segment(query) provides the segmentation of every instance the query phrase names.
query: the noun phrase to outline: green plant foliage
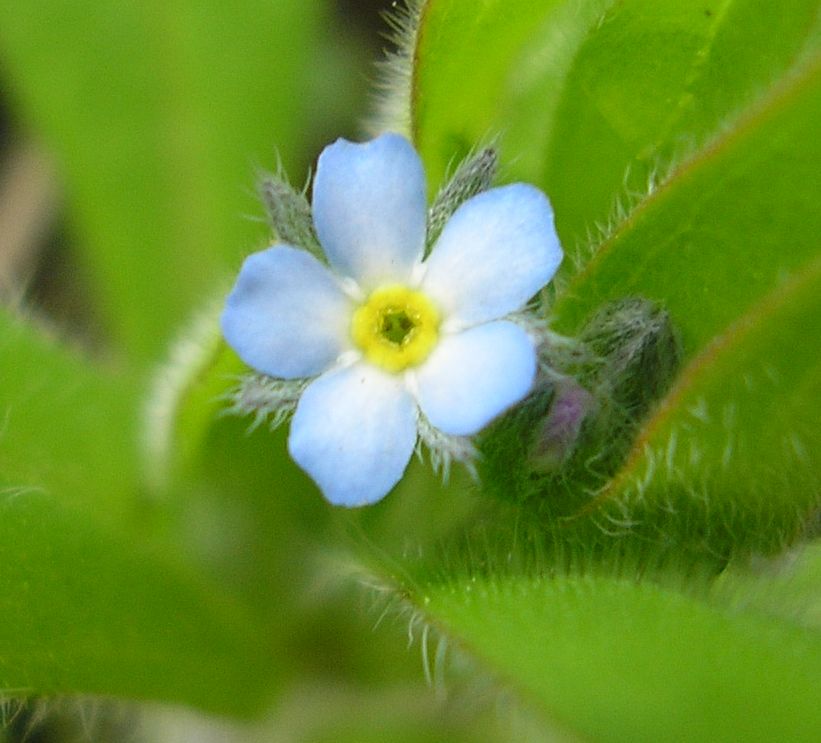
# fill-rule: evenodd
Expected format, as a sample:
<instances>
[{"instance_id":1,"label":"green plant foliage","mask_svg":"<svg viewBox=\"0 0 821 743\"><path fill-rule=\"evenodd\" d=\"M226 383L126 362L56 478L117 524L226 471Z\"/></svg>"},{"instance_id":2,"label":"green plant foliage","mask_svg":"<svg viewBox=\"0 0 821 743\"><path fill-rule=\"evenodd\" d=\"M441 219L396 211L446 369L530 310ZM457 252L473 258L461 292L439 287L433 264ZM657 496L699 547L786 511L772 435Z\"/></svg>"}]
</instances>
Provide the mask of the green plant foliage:
<instances>
[{"instance_id":1,"label":"green plant foliage","mask_svg":"<svg viewBox=\"0 0 821 743\"><path fill-rule=\"evenodd\" d=\"M612 221L616 202L630 202L633 191L645 192L649 177L658 178L670 165L718 131L789 70L818 33L817 0L797 0L786 12L748 0L723 0L698 4L674 0L588 0L579 3L572 0L489 0L480 4L451 0L431 0L425 4L414 74L413 132L435 184L455 154L489 135L499 135L509 177L542 184L552 198L563 243L572 254L586 250L589 232Z\"/></svg>"},{"instance_id":2,"label":"green plant foliage","mask_svg":"<svg viewBox=\"0 0 821 743\"><path fill-rule=\"evenodd\" d=\"M0 476L9 487L33 488L59 497L63 503L93 511L95 519L116 523L132 515L137 489L137 465L134 448L136 423L134 417L136 402L141 391L134 378L105 373L84 360L78 352L66 349L53 337L5 311L0 311L0 412L3 421L0 427Z\"/></svg>"},{"instance_id":3,"label":"green plant foliage","mask_svg":"<svg viewBox=\"0 0 821 743\"><path fill-rule=\"evenodd\" d=\"M494 669L500 679L540 707L547 718L588 739L606 741L708 740L719 741L813 740L821 723L821 711L817 705L821 662L821 635L753 612L732 611L648 582L590 574L549 578L453 577L440 583L426 583L403 591L420 609L422 620L432 616L435 630L446 633L454 643Z\"/></svg>"},{"instance_id":4,"label":"green plant foliage","mask_svg":"<svg viewBox=\"0 0 821 743\"><path fill-rule=\"evenodd\" d=\"M0 49L4 70L26 117L57 155L71 206L72 225L99 299L98 310L111 332L135 360L155 357L166 345L170 332L265 235L264 226L241 215L261 215L251 191L253 166L261 163L270 167L277 147L289 165L296 164L297 142L304 129L304 91L310 79L309 59L324 6L321 2L241 0L229 6L185 0L115 4L84 0L37 0L28 4L4 3L0 12Z\"/></svg>"},{"instance_id":5,"label":"green plant foliage","mask_svg":"<svg viewBox=\"0 0 821 743\"><path fill-rule=\"evenodd\" d=\"M624 515L637 503L645 519L651 510L679 512L679 522L723 548L734 541L773 549L792 538L817 500L821 461L809 454L820 445L817 418L821 369L816 351L802 341L821 329L821 305L817 304L819 270L817 193L821 192L821 152L817 137L821 103L821 53L814 46L783 81L776 84L704 148L679 166L625 218L571 283L565 300L557 302L557 325L568 330L603 298L637 294L663 303L681 334L687 365L667 398L645 424L624 469L601 499L620 493L618 509Z\"/></svg>"},{"instance_id":6,"label":"green plant foliage","mask_svg":"<svg viewBox=\"0 0 821 743\"><path fill-rule=\"evenodd\" d=\"M246 714L259 708L270 692L271 679L278 668L272 638L264 633L238 605L188 571L148 551L113 538L93 526L85 515L59 508L52 497L24 489L0 490L0 613L0 681L3 695L92 693L142 699L160 699L194 704L219 713Z\"/></svg>"},{"instance_id":7,"label":"green plant foliage","mask_svg":"<svg viewBox=\"0 0 821 743\"><path fill-rule=\"evenodd\" d=\"M465 144L498 130L510 176L536 181L550 194L569 259L553 308L555 329L574 336L603 302L641 296L664 307L681 338L685 366L671 390L643 425L621 472L585 513L619 531L643 524L646 535L675 533L720 552L740 544L773 550L798 535L808 512L816 505L821 461L810 453L819 446L818 406L821 369L813 346L801 341L816 336L821 325L821 308L811 299L817 292L821 137L821 51L818 1L797 3L786 13L744 1L697 4L677 1L608 3L540 2L522 8L511 21L508 3L489 2L476 14L471 3L435 0L425 7L418 51L413 131L434 172ZM593 449L579 453L583 460L597 456Z\"/></svg>"},{"instance_id":8,"label":"green plant foliage","mask_svg":"<svg viewBox=\"0 0 821 743\"><path fill-rule=\"evenodd\" d=\"M199 575L149 527L163 515L141 492L135 455L136 401L141 390L129 377L105 374L21 320L4 313L0 315L0 410L5 418L0 443L0 596L0 690L4 695L72 693L96 693L126 697L175 700L222 712L247 713L260 706L281 666L275 662L276 634L256 627L248 609Z\"/></svg>"},{"instance_id":9,"label":"green plant foliage","mask_svg":"<svg viewBox=\"0 0 821 743\"><path fill-rule=\"evenodd\" d=\"M817 402L821 397L821 370L817 350L806 338L821 332L821 261L807 275L787 283L695 359L655 413L647 421L621 470L598 497L603 511L612 516L615 529L620 518L635 520L640 531L684 532L690 538L725 552L737 544L775 551L801 535L805 524L817 506L821 466L817 453L821 438L818 426Z\"/></svg>"},{"instance_id":10,"label":"green plant foliage","mask_svg":"<svg viewBox=\"0 0 821 743\"><path fill-rule=\"evenodd\" d=\"M422 6L412 89L412 130L436 189L452 161L489 136L499 136L502 176L536 182L549 193L569 259L550 298L554 329L594 347L589 330L603 309L642 303L669 318L672 356L651 353L653 374L642 360L622 368L617 345L596 351L601 376L581 376L592 396L574 400L595 425L574 429L580 448L570 454L551 438L549 452L537 451L531 430L573 386L549 378L525 405L488 431L483 444L493 494L517 502L518 494L501 492L514 475L539 491L535 509L507 505L474 529L396 570L393 562L368 552L370 572L387 577L388 590L425 622L566 730L597 740L813 740L819 728L821 638L817 630L818 563L813 547L797 548L797 566L730 556L777 551L812 531L819 507L821 364L815 339L821 331L821 265L818 196L821 191L821 15L818 0L795 3L787 13L742 0L694 5L683 0L607 2L528 2L431 0ZM600 422L620 407L638 419L610 429L617 461L609 483L588 477L602 451ZM568 494L577 503L575 517L535 521ZM569 461L579 466L545 485L544 467L562 468Z\"/></svg>"},{"instance_id":11,"label":"green plant foliage","mask_svg":"<svg viewBox=\"0 0 821 743\"><path fill-rule=\"evenodd\" d=\"M240 718L260 711L288 686L315 737L495 740L486 709L457 716L432 700L467 667L482 690L505 688L526 717L534 713L549 731L596 740L815 740L821 727L821 553L817 539L821 486L821 252L821 0L795 0L786 8L740 0L426 0L406 14L420 24L395 60L399 89L382 113L409 127L428 170L434 236L460 200L498 179L534 182L550 196L567 259L544 298L554 345L540 349L546 363L530 398L489 427L480 441L479 484L456 467L449 482L415 462L390 497L367 509L332 509L286 453L287 426L271 431L276 400L294 401L293 388L270 387L269 407L236 404L244 366L218 334L222 298L240 259L271 239L252 194L253 165L270 165L277 146L295 183L308 168L299 158L315 144L306 120L310 76L319 70L328 89L334 86L334 48L316 44L327 4L300 0L110 4L88 0L39 0L0 6L0 61L22 116L59 158L79 258L91 275L89 306L100 313L114 341L108 360L92 363L27 320L0 311L0 695L92 694L174 702ZM275 233L317 250L306 199L289 191L277 175L261 185ZM422 676L417 652L406 653L404 634L422 636L422 659L436 689L421 698L418 686L370 698L371 684L395 689ZM197 307L203 308L150 378L143 371ZM307 721L304 709L342 687L349 690ZM448 191L442 181L470 151L474 153ZM363 599L350 573L379 593ZM429 640L443 638L432 664Z\"/></svg>"}]
</instances>

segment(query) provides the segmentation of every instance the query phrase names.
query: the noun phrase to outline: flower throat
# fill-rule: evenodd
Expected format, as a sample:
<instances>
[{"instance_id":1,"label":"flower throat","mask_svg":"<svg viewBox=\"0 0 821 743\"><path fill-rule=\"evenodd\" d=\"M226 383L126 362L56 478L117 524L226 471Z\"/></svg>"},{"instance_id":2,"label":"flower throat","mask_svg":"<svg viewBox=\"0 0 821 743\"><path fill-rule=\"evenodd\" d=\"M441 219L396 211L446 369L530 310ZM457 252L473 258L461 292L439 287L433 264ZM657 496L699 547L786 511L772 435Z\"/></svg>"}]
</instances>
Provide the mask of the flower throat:
<instances>
[{"instance_id":1,"label":"flower throat","mask_svg":"<svg viewBox=\"0 0 821 743\"><path fill-rule=\"evenodd\" d=\"M426 359L437 342L440 317L438 310L424 294L401 285L388 285L375 290L354 313L351 326L351 335L356 345L361 349L368 360L390 372L398 372L420 363Z\"/></svg>"}]
</instances>

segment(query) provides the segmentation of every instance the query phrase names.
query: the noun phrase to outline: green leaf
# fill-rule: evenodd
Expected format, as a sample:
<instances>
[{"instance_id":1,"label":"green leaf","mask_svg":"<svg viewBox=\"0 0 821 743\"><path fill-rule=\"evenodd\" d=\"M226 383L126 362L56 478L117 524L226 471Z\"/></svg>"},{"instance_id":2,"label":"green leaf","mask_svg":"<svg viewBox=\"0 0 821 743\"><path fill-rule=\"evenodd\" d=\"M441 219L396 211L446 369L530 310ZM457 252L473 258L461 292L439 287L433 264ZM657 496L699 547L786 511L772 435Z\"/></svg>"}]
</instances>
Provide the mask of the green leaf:
<instances>
[{"instance_id":1,"label":"green leaf","mask_svg":"<svg viewBox=\"0 0 821 743\"><path fill-rule=\"evenodd\" d=\"M411 125L414 139L423 156L431 185L438 185L454 159L463 157L475 144L491 136L499 136L503 155L518 175L528 171L550 126L551 112L555 107L561 90L560 84L578 46L612 0L580 3L561 0L491 0L480 4L457 0L432 0L424 4L416 48L413 52L414 74L411 102ZM525 117L536 122L537 131L526 143L510 141L510 129ZM544 94L519 104L514 95L541 83Z\"/></svg>"},{"instance_id":2,"label":"green leaf","mask_svg":"<svg viewBox=\"0 0 821 743\"><path fill-rule=\"evenodd\" d=\"M0 475L6 483L40 490L57 495L66 503L91 510L96 519L113 523L133 514L137 489L135 411L140 390L134 379L126 375L115 376L92 366L75 351L68 350L53 337L5 311L0 311L0 421Z\"/></svg>"},{"instance_id":3,"label":"green leaf","mask_svg":"<svg viewBox=\"0 0 821 743\"><path fill-rule=\"evenodd\" d=\"M254 165L270 164L279 150L287 166L293 166L304 131L311 56L323 2L241 0L228 6L185 0L114 5L88 0L37 0L27 4L4 3L0 12L0 55L12 93L29 123L57 154L68 192L71 218L82 259L91 272L99 314L115 338L136 359L156 356L166 345L169 333L247 252L268 238L266 227L246 216L262 214L253 195Z\"/></svg>"},{"instance_id":4,"label":"green leaf","mask_svg":"<svg viewBox=\"0 0 821 743\"><path fill-rule=\"evenodd\" d=\"M762 615L724 608L656 584L594 573L554 577L488 576L452 576L444 581L425 581L399 587L400 595L414 606L419 618L477 660L507 687L511 687L562 729L596 741L710 740L715 741L813 740L821 723L821 711L816 701L821 690L821 635Z\"/></svg>"},{"instance_id":5,"label":"green leaf","mask_svg":"<svg viewBox=\"0 0 821 743\"><path fill-rule=\"evenodd\" d=\"M272 639L240 609L212 586L206 586L187 571L140 546L128 546L92 526L86 515L56 507L54 499L23 488L5 488L0 493L0 685L5 696L91 693L143 699L175 701L221 713L246 714L258 711L267 698L277 668Z\"/></svg>"},{"instance_id":6,"label":"green leaf","mask_svg":"<svg viewBox=\"0 0 821 743\"><path fill-rule=\"evenodd\" d=\"M630 201L635 190L645 191L647 181L722 128L723 124L793 66L807 43L818 35L818 0L797 0L787 12L775 7L764 8L753 0L726 0L698 5L682 0L512 0L488 0L479 6L467 0L432 0L425 4L415 57L411 128L435 185L455 156L491 135L498 135L508 177L541 184L552 199L566 250L585 257L589 233L614 219L616 204Z\"/></svg>"},{"instance_id":7,"label":"green leaf","mask_svg":"<svg viewBox=\"0 0 821 743\"><path fill-rule=\"evenodd\" d=\"M773 549L794 538L818 501L821 461L812 454L821 443L818 421L821 363L811 339L821 331L821 260L817 238L821 231L816 195L821 191L821 154L816 127L821 113L821 54L817 53L700 153L678 169L630 215L571 284L565 301L557 304L558 326L568 329L604 298L636 294L662 301L680 330L688 362L672 389L643 427L621 472L600 497L599 503L637 519L661 508L677 524L713 544L742 543Z\"/></svg>"},{"instance_id":8,"label":"green leaf","mask_svg":"<svg viewBox=\"0 0 821 743\"><path fill-rule=\"evenodd\" d=\"M0 637L0 687L6 695L89 693L179 701L223 713L248 714L261 706L280 667L274 659L275 632L263 631L226 590L209 584L182 563L181 551L161 546L162 529L155 528L168 515L142 497L136 473L134 418L138 388L129 377L107 375L29 324L4 312L0 314L0 412L4 418L0 438Z\"/></svg>"}]
</instances>

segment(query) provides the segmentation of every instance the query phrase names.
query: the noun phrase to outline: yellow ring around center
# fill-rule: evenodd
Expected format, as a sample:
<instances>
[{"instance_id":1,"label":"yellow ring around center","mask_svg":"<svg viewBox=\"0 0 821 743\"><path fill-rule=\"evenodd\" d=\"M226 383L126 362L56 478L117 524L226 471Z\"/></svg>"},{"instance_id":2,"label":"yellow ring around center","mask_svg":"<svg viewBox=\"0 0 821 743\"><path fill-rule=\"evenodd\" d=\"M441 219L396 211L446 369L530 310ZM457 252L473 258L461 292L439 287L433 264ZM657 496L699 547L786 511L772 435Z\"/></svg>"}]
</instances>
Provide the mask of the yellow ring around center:
<instances>
[{"instance_id":1,"label":"yellow ring around center","mask_svg":"<svg viewBox=\"0 0 821 743\"><path fill-rule=\"evenodd\" d=\"M378 287L354 313L351 324L351 335L355 344L359 347L370 362L394 373L419 364L426 359L437 342L441 314L426 295L398 284ZM402 318L402 325L408 328L400 340L395 330L397 317Z\"/></svg>"}]
</instances>

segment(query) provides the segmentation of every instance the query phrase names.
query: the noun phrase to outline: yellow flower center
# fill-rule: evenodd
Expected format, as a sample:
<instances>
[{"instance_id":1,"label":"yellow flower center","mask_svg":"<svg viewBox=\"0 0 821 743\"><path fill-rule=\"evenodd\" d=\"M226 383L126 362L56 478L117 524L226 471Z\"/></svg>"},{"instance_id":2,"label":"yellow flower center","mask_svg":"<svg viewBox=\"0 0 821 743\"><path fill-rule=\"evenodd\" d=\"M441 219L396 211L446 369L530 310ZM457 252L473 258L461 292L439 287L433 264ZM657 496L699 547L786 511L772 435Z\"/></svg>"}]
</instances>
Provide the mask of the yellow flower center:
<instances>
[{"instance_id":1,"label":"yellow flower center","mask_svg":"<svg viewBox=\"0 0 821 743\"><path fill-rule=\"evenodd\" d=\"M438 310L424 294L400 285L388 285L375 290L353 314L351 332L354 342L363 352L369 361L391 372L398 372L425 360L437 342L440 317Z\"/></svg>"}]
</instances>

